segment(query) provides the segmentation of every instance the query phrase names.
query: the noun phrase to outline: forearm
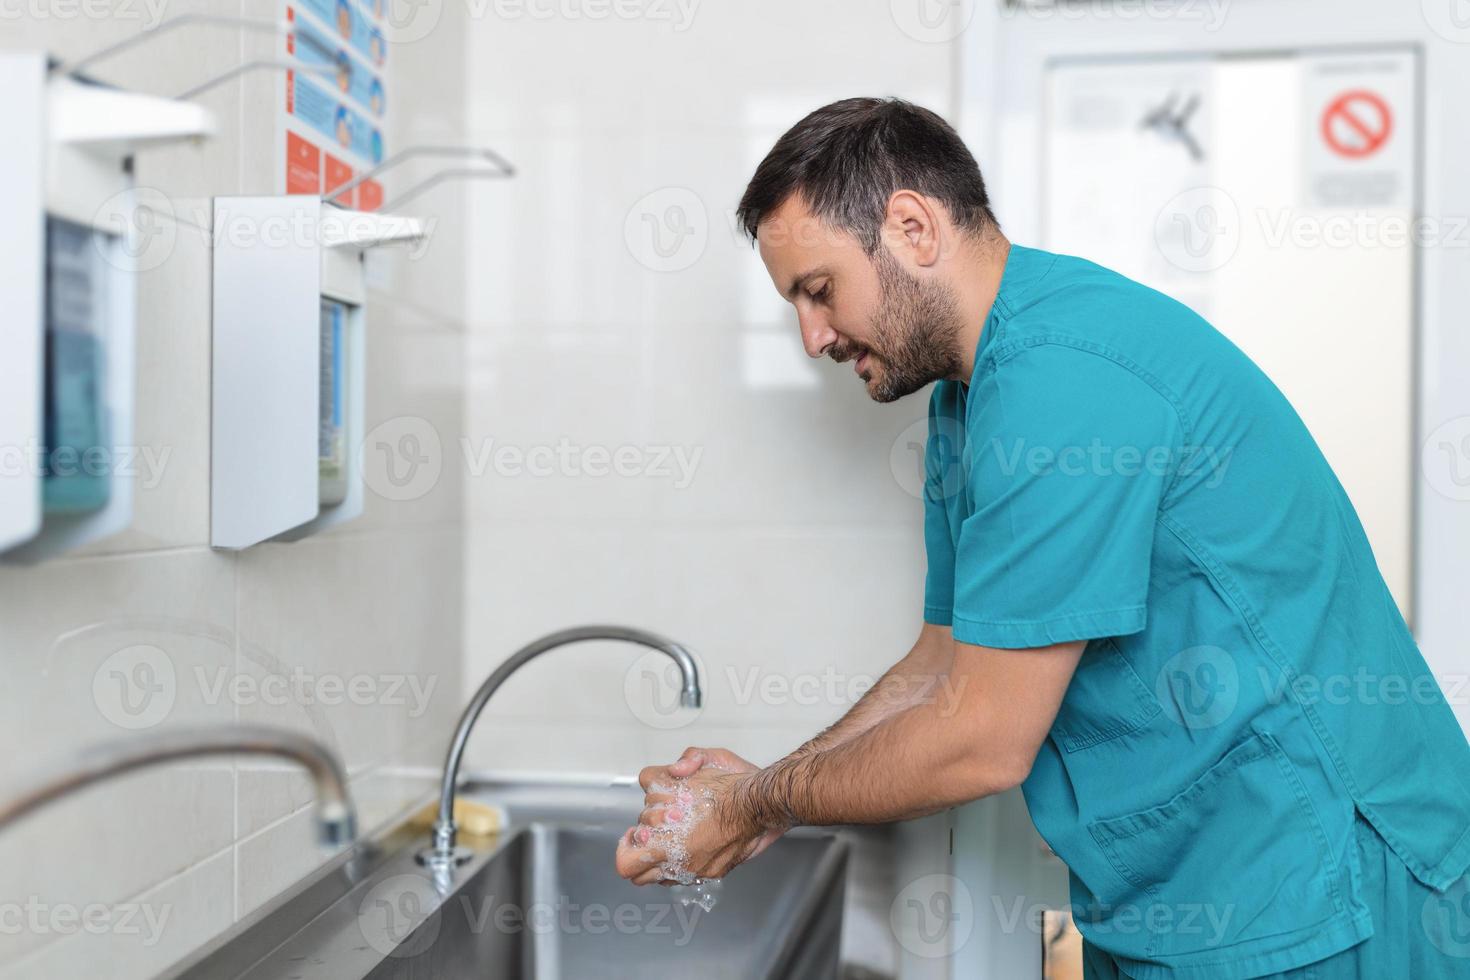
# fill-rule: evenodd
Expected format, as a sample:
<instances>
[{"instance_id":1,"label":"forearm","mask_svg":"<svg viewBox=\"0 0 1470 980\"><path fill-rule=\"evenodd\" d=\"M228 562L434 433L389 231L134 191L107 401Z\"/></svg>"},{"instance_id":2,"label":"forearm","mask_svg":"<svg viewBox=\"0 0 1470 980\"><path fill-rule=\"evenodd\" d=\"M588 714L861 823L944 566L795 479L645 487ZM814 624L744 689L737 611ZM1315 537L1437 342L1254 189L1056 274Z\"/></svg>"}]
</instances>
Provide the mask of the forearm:
<instances>
[{"instance_id":1,"label":"forearm","mask_svg":"<svg viewBox=\"0 0 1470 980\"><path fill-rule=\"evenodd\" d=\"M953 699L924 699L838 745L825 750L798 752L749 777L733 795L730 804L749 825L777 829L804 824L874 823L913 818L1013 788L1025 780L1052 725L1086 643L1075 641L1042 648L1005 651L957 643L948 677Z\"/></svg>"},{"instance_id":2,"label":"forearm","mask_svg":"<svg viewBox=\"0 0 1470 980\"><path fill-rule=\"evenodd\" d=\"M905 710L923 702L953 703L959 696L951 675L954 659L954 647L948 629L926 625L914 647L879 679L842 718L805 743L791 754L792 759L830 750L846 743Z\"/></svg>"},{"instance_id":3,"label":"forearm","mask_svg":"<svg viewBox=\"0 0 1470 980\"><path fill-rule=\"evenodd\" d=\"M774 830L800 825L881 823L918 817L1009 789L1023 779L1031 761L1008 751L1003 734L956 724L936 701L915 705L826 751L796 753L753 775L732 802L754 823Z\"/></svg>"}]
</instances>

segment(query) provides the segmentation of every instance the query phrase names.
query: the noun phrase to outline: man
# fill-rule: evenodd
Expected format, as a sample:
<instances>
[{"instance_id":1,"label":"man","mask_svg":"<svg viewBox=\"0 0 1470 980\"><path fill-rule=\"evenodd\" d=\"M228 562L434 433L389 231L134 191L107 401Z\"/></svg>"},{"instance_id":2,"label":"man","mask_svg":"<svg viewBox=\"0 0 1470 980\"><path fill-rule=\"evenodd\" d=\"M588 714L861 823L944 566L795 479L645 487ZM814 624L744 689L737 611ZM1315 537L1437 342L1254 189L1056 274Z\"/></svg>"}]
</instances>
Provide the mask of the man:
<instances>
[{"instance_id":1,"label":"man","mask_svg":"<svg viewBox=\"0 0 1470 980\"><path fill-rule=\"evenodd\" d=\"M1470 974L1464 875L1470 862L1470 748L1394 604L1349 501L1289 402L1243 354L1185 306L1088 262L1009 244L995 221L978 167L954 131L932 113L898 100L851 99L817 110L784 135L757 170L738 211L780 293L795 306L807 353L850 363L874 400L893 401L933 383L927 453L925 624L913 649L839 722L785 759L759 770L726 751L690 749L677 764L643 771L647 810L619 846L618 870L641 885L663 877L659 827L688 820L687 870L720 877L792 826L899 821L1021 786L1039 831L1068 865L1091 977L1161 980L1275 976L1430 980ZM927 697L939 677L959 699Z\"/></svg>"}]
</instances>

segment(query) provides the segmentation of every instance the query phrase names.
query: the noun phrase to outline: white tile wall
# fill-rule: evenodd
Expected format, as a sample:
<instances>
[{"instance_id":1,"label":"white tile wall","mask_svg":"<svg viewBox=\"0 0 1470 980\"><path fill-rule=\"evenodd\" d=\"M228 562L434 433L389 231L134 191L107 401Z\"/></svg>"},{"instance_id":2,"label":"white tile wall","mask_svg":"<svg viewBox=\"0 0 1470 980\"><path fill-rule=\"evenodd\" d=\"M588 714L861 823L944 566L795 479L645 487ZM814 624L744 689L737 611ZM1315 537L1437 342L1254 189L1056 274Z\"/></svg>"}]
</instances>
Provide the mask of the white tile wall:
<instances>
[{"instance_id":1,"label":"white tile wall","mask_svg":"<svg viewBox=\"0 0 1470 980\"><path fill-rule=\"evenodd\" d=\"M900 478L914 462L902 434L927 414L922 396L886 408L871 404L847 368L804 363L791 310L776 296L754 251L733 232L730 216L755 166L777 136L812 108L851 95L902 95L949 113L952 63L948 45L919 43L901 31L888 0L756 0L742 4L629 5L625 11L673 10L673 19L516 15L491 5L470 27L471 129L524 166L515 194L490 186L473 188L469 440L485 467L470 470L466 684L476 684L516 646L546 631L580 622L622 621L664 632L695 647L706 671L707 707L695 717L673 711L667 686L660 701L644 671L663 669L658 656L608 645L558 651L513 679L489 708L469 755L474 767L628 773L698 743L726 744L761 762L776 759L843 712L864 678L874 678L906 651L920 627L923 571L920 503ZM588 476L581 450L656 447L630 459L636 476ZM661 260L646 222L678 221L678 206L692 232L681 251L666 223ZM498 449L568 453L539 475ZM658 471L664 449L698 460L690 482ZM511 88L516 99L483 97Z\"/></svg>"},{"instance_id":2,"label":"white tile wall","mask_svg":"<svg viewBox=\"0 0 1470 980\"><path fill-rule=\"evenodd\" d=\"M436 226L428 252L390 261L370 304L368 420L389 443L407 427L432 433L440 479L411 502L370 496L363 519L309 541L231 556L207 548L209 321L207 197L272 191L274 80L255 74L207 96L222 125L214 143L141 156L138 180L169 196L180 226L168 260L140 280L139 441L170 453L161 481L140 490L134 528L77 556L35 568L0 568L0 736L17 749L0 768L0 790L94 742L127 737L121 725L264 721L310 730L344 753L366 824L396 817L428 788L407 769L437 765L463 693L523 640L576 621L619 620L666 631L697 648L705 670L709 707L690 720L654 696L659 661L609 647L564 652L519 676L487 714L472 765L626 773L694 742L722 743L769 762L837 716L860 684L897 658L917 630L923 565L917 499L903 486L904 432L925 413L921 402L873 407L843 369L805 364L790 317L728 219L751 169L776 136L808 109L850 93L899 94L950 110L951 50L914 41L898 28L887 0L633 5L673 19L510 15L515 6L444 2L429 36L393 49L393 144L484 142L506 153L522 170L516 181L440 187L412 204ZM314 867L307 781L279 765L225 761L138 775L85 793L0 837L0 908L81 908L93 902L161 917L161 932L112 928L97 936L51 925L0 934L0 978L86 975L147 976L204 942ZM188 87L216 66L263 55L269 42L236 30L218 30L98 67L99 77L164 95ZM217 684L257 681L271 670L376 679L399 673L433 688L428 705L267 703L217 694ZM139 29L116 0L111 17L7 20L0 43L75 55ZM640 447L633 476L515 473L494 450L567 452L578 469L622 447ZM693 201L698 260L660 272L647 227ZM164 12L272 13L263 0L172 0ZM166 686L152 701L119 701L127 678ZM427 164L408 167L399 187L427 174Z\"/></svg>"},{"instance_id":3,"label":"white tile wall","mask_svg":"<svg viewBox=\"0 0 1470 980\"><path fill-rule=\"evenodd\" d=\"M134 731L233 721L266 722L308 730L344 756L365 828L394 818L431 789L405 769L438 764L460 704L464 497L460 472L450 468L430 492L407 502L370 496L366 515L347 527L295 545L265 545L237 556L208 549L210 319L208 199L213 194L272 193L274 78L260 73L205 96L221 127L211 143L139 155L138 182L165 194L179 222L167 259L139 278L138 440L168 458L157 485L139 486L134 528L79 555L35 567L0 567L0 796L34 771L60 765L88 745L128 738ZM151 976L214 936L321 862L310 827L311 788L301 775L278 764L225 759L137 774L91 789L0 835L0 977ZM438 238L422 257L394 256L370 303L368 417L373 426L406 416L423 419L454 446L463 432L465 349L464 189L449 184L413 204L434 222ZM422 139L462 142L466 93L462 5L449 3L429 36L391 50L392 146ZM203 28L96 67L97 77L156 94L174 94L220 69L263 54L271 42L235 29ZM151 4L105 0L99 3L25 5L26 15L0 22L0 47L44 47L69 58L139 30ZM285 700L226 686L299 671L313 678L370 684L359 704L320 704L287 689ZM264 0L168 0L165 17L200 11L271 18L275 5ZM106 905L114 920L95 934L65 919L93 904Z\"/></svg>"}]
</instances>

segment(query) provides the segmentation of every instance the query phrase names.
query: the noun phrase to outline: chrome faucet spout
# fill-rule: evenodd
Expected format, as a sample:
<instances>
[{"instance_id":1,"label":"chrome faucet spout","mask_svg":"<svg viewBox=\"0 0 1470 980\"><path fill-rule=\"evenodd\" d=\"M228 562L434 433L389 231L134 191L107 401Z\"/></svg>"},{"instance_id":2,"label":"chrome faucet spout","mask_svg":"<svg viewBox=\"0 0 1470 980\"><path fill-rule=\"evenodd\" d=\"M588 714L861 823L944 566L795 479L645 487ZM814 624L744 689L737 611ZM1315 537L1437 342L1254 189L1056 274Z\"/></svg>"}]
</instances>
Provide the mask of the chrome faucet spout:
<instances>
[{"instance_id":1,"label":"chrome faucet spout","mask_svg":"<svg viewBox=\"0 0 1470 980\"><path fill-rule=\"evenodd\" d=\"M682 674L680 701L684 707L702 706L702 693L696 663L691 653L682 645L653 633L634 628L608 625L592 625L572 628L552 633L526 645L501 664L478 689L462 715L449 749L443 773L438 814L434 829L432 846L419 853L419 862L430 867L451 868L470 859L469 851L456 847L457 829L453 816L459 769L470 734L487 702L509 677L531 660L554 649L576 643L591 641L619 641L647 647L665 654L675 662Z\"/></svg>"},{"instance_id":2,"label":"chrome faucet spout","mask_svg":"<svg viewBox=\"0 0 1470 980\"><path fill-rule=\"evenodd\" d=\"M315 786L317 828L323 845L341 846L356 838L356 819L343 767L335 755L316 740L295 732L263 726L225 725L215 727L168 730L99 746L84 754L68 772L37 779L18 795L0 803L0 829L72 792L134 770L202 756L223 755L261 755L281 757L301 764L308 772Z\"/></svg>"}]
</instances>

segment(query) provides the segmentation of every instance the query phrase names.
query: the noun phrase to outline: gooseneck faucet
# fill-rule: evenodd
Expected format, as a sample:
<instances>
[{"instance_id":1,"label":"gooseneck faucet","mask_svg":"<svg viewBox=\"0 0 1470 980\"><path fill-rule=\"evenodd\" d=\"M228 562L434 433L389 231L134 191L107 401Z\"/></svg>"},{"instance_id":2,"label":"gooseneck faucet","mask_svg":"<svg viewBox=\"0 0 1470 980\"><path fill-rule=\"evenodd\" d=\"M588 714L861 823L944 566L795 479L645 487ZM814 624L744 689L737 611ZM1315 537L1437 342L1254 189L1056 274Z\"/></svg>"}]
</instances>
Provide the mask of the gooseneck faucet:
<instances>
[{"instance_id":1,"label":"gooseneck faucet","mask_svg":"<svg viewBox=\"0 0 1470 980\"><path fill-rule=\"evenodd\" d=\"M289 731L265 726L224 725L216 727L168 730L97 747L84 754L70 771L36 781L14 798L0 802L0 829L69 793L131 771L190 758L215 755L260 755L281 757L302 764L314 781L316 800L316 819L321 843L334 846L350 843L356 836L356 820L342 765L333 753L311 737Z\"/></svg>"},{"instance_id":2,"label":"gooseneck faucet","mask_svg":"<svg viewBox=\"0 0 1470 980\"><path fill-rule=\"evenodd\" d=\"M452 868L469 860L471 855L467 849L456 847L457 829L453 816L458 772L469 736L487 702L511 675L534 658L559 647L586 641L621 641L647 647L665 654L675 662L683 676L679 703L686 707L701 707L702 696L696 664L691 653L682 645L647 631L622 626L594 625L571 628L553 633L527 644L501 664L478 689L462 715L449 749L443 774L438 814L434 828L432 846L421 851L417 856L420 863L435 869Z\"/></svg>"}]
</instances>

